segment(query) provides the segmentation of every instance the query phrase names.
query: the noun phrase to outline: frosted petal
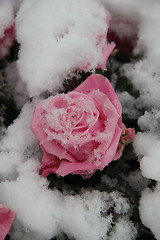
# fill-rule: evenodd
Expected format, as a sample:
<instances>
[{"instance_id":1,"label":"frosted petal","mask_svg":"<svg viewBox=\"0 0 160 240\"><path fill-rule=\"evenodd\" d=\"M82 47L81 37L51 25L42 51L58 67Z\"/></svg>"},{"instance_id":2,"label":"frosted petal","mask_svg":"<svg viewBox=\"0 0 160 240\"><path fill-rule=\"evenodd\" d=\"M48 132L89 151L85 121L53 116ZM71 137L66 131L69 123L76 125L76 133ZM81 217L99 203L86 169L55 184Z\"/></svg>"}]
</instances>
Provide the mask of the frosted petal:
<instances>
[{"instance_id":1,"label":"frosted petal","mask_svg":"<svg viewBox=\"0 0 160 240\"><path fill-rule=\"evenodd\" d=\"M1 204L0 205L0 240L4 240L4 239L8 232L14 220L16 213L12 210L10 210L10 209L6 207Z\"/></svg>"},{"instance_id":2,"label":"frosted petal","mask_svg":"<svg viewBox=\"0 0 160 240\"><path fill-rule=\"evenodd\" d=\"M98 90L105 94L106 94L109 99L116 109L119 115L123 114L122 113L122 107L116 94L113 87L112 86L108 79L102 76L103 75L96 74L92 74L94 75L89 76L82 84L77 87L74 91L86 94L88 94L94 90L100 89Z\"/></svg>"}]
</instances>

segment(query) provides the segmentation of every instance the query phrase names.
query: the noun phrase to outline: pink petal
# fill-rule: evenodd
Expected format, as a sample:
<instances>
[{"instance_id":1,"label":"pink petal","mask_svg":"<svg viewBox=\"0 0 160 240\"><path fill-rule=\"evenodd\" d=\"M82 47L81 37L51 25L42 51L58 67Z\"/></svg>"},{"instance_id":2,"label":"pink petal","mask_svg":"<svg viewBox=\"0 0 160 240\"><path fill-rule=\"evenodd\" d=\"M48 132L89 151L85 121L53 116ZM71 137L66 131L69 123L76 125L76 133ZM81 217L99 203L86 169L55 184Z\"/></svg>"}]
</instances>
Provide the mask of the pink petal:
<instances>
[{"instance_id":1,"label":"pink petal","mask_svg":"<svg viewBox=\"0 0 160 240\"><path fill-rule=\"evenodd\" d=\"M60 164L60 159L57 157L47 153L48 152L44 152L44 153L41 164L39 171L39 174L45 176L43 177L47 177L50 173L55 173L57 170Z\"/></svg>"},{"instance_id":2,"label":"pink petal","mask_svg":"<svg viewBox=\"0 0 160 240\"><path fill-rule=\"evenodd\" d=\"M85 93L83 94L88 94L94 90L95 90L99 89L100 91L101 92L107 95L107 96L116 109L119 115L123 114L122 113L122 107L119 101L118 97L115 92L114 89L108 79L102 76L103 75L96 74L92 74L94 75L89 76L85 81L74 90L76 92Z\"/></svg>"},{"instance_id":3,"label":"pink petal","mask_svg":"<svg viewBox=\"0 0 160 240\"><path fill-rule=\"evenodd\" d=\"M41 116L43 110L42 109L42 103L40 102L36 107L35 111L34 112L31 125L31 129L33 133L34 133L38 140L40 145L41 145L42 150L45 149L45 151L60 158L61 159L67 158L69 161L73 162L77 161L65 150L64 150L62 146L54 140L48 141L47 139L47 135L43 130L41 126L39 124L39 116Z\"/></svg>"},{"instance_id":4,"label":"pink petal","mask_svg":"<svg viewBox=\"0 0 160 240\"><path fill-rule=\"evenodd\" d=\"M112 52L115 47L115 44L111 43L113 44L107 44L107 45L103 50L103 55L105 60L107 61L108 58Z\"/></svg>"},{"instance_id":5,"label":"pink petal","mask_svg":"<svg viewBox=\"0 0 160 240\"><path fill-rule=\"evenodd\" d=\"M74 173L74 171L78 171L79 170L83 171L88 170L96 169L96 166L92 163L88 163L84 162L82 163L78 162L74 163L71 163L66 160L62 160L60 165L57 171L56 170L56 174L61 175L59 176L64 176L70 173Z\"/></svg>"},{"instance_id":6,"label":"pink petal","mask_svg":"<svg viewBox=\"0 0 160 240\"><path fill-rule=\"evenodd\" d=\"M71 162L75 162L76 161L75 158L72 157L60 144L53 140L51 141L45 141L42 145L43 147L46 151L47 152L50 154L54 155L60 158L61 159L66 159Z\"/></svg>"},{"instance_id":7,"label":"pink petal","mask_svg":"<svg viewBox=\"0 0 160 240\"><path fill-rule=\"evenodd\" d=\"M9 231L14 220L16 213L12 210L10 210L10 209L6 207L1 204L0 205L0 240L4 240L5 237Z\"/></svg>"},{"instance_id":8,"label":"pink petal","mask_svg":"<svg viewBox=\"0 0 160 240\"><path fill-rule=\"evenodd\" d=\"M72 145L67 149L68 152L72 154L73 158L74 156L76 160L77 159L78 162L85 162L89 159L87 158L94 158L94 154L93 153L94 149L97 149L100 143L93 140L91 141L89 141L85 143L81 146L79 146L75 149ZM66 157L65 159L67 159Z\"/></svg>"},{"instance_id":9,"label":"pink petal","mask_svg":"<svg viewBox=\"0 0 160 240\"><path fill-rule=\"evenodd\" d=\"M110 17L109 13L110 12L106 11L107 15L109 15L105 20L106 24L107 25L108 25L110 20L111 20L111 15Z\"/></svg>"},{"instance_id":10,"label":"pink petal","mask_svg":"<svg viewBox=\"0 0 160 240\"><path fill-rule=\"evenodd\" d=\"M104 156L101 159L102 164L101 165L101 169L102 169L110 163L110 162L114 160L114 158L119 142L120 137L122 132L122 130L117 124L115 131L112 141Z\"/></svg>"},{"instance_id":11,"label":"pink petal","mask_svg":"<svg viewBox=\"0 0 160 240\"><path fill-rule=\"evenodd\" d=\"M98 65L98 68L102 68L102 69L106 67L106 63L109 57L116 45L114 44L106 44L106 45L102 50L103 57L105 61L104 60L104 64L102 64Z\"/></svg>"},{"instance_id":12,"label":"pink petal","mask_svg":"<svg viewBox=\"0 0 160 240\"><path fill-rule=\"evenodd\" d=\"M100 114L100 118L97 124L96 126L95 124L95 129L99 130L103 130L101 132L102 137L97 140L96 139L96 134L94 137L95 141L89 141L85 143L80 147L78 146L76 150L72 147L68 148L68 152L79 161L88 161L90 159L100 161L100 156L104 155L106 151L109 147L114 137L116 128L120 117L117 112L115 108L108 98L104 93L97 91L93 91L93 92L89 94L95 102L97 108ZM94 131L94 125L92 130L92 127L91 129L91 133L94 134L93 129ZM119 142L120 137L119 135L119 139L117 141L117 147ZM116 147L114 154L113 152L113 156L114 156L116 152Z\"/></svg>"},{"instance_id":13,"label":"pink petal","mask_svg":"<svg viewBox=\"0 0 160 240\"><path fill-rule=\"evenodd\" d=\"M98 119L94 125L94 126L89 129L89 132L94 135L97 131L101 131L101 133L104 128L104 124L102 120L100 119Z\"/></svg>"},{"instance_id":14,"label":"pink petal","mask_svg":"<svg viewBox=\"0 0 160 240\"><path fill-rule=\"evenodd\" d=\"M101 154L103 154L110 145L112 140L114 137L116 127L120 117L117 112L115 108L108 98L104 93L97 91L93 91L95 92L90 93L91 96L94 100L96 104L97 110L98 108L100 115L101 120L102 118L103 123L105 123L105 127L103 131L103 139L102 139L98 149Z\"/></svg>"}]
</instances>

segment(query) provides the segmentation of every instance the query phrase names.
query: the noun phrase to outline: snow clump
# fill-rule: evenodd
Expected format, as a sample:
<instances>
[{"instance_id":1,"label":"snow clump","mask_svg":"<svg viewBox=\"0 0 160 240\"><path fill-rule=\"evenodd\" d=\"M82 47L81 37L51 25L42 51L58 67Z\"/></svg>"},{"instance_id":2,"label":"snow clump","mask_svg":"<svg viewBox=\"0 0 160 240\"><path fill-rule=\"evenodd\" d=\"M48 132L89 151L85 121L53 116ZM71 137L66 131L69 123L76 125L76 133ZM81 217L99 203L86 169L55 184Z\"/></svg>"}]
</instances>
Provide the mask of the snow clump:
<instances>
[{"instance_id":1,"label":"snow clump","mask_svg":"<svg viewBox=\"0 0 160 240\"><path fill-rule=\"evenodd\" d=\"M30 96L38 95L47 90L51 91L56 90L61 87L64 79L67 78L68 74L74 73L75 70L82 70L89 71L96 68L96 67L105 66L107 55L109 55L115 45L106 44L106 37L110 15L102 6L99 1L85 0L79 0L75 1L71 0L54 0L56 1L50 0L25 0L22 4L17 16L16 21L17 39L20 44L20 50L18 62L18 70L23 81L27 84L27 88Z\"/></svg>"}]
</instances>

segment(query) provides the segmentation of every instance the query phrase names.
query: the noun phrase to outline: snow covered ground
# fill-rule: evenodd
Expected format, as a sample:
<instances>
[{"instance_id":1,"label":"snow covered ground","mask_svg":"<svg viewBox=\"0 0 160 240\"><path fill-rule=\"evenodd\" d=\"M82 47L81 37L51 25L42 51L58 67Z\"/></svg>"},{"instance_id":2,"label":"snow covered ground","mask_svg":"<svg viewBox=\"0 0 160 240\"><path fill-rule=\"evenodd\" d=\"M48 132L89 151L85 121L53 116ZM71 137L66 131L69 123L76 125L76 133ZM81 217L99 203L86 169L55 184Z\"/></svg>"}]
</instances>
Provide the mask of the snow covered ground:
<instances>
[{"instance_id":1,"label":"snow covered ground","mask_svg":"<svg viewBox=\"0 0 160 240\"><path fill-rule=\"evenodd\" d=\"M10 238L16 240L48 240L55 237L58 239L95 240L107 239L112 240L127 240L138 239L143 223L151 239L160 239L160 231L159 227L160 217L160 159L159 155L160 133L160 70L159 66L160 50L160 14L160 0L113 0L76 0L0 0L0 40L5 36L5 29L15 26L15 38L19 45L18 60L7 63L1 71L4 75L16 106L20 114L8 128L1 131L0 154L0 202L16 212L16 218L10 231ZM122 61L112 57L113 67L110 81L115 87L123 108L124 116L127 116L126 124L135 124L137 133L133 144L134 154L130 145L121 159L107 167L103 172L97 173L86 187L84 180L79 184L74 176L69 182L53 178L50 182L51 188L48 180L39 176L38 171L42 157L42 153L35 137L30 129L31 120L36 103L47 96L56 94L64 89L63 83L64 79L74 79L77 75L76 71L95 72L98 67L106 70L105 62L114 47L114 43L105 42L105 36L108 30L111 39L120 44L121 57L125 48L124 55L127 54L129 60ZM120 80L126 79L131 89L126 87L122 91L118 86L119 76L126 76ZM138 222L139 216L135 216L134 213L138 214L138 208L142 223ZM93 183L98 175L98 180L94 185ZM111 66L107 63L108 72Z\"/></svg>"}]
</instances>

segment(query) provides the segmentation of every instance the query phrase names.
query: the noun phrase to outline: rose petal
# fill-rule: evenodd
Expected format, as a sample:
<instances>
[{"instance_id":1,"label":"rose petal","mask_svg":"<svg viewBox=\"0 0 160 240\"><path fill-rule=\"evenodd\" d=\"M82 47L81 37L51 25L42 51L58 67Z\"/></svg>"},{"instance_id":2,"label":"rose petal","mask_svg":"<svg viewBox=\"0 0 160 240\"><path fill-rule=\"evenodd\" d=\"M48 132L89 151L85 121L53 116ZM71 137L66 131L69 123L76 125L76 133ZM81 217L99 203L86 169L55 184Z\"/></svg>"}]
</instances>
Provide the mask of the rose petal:
<instances>
[{"instance_id":1,"label":"rose petal","mask_svg":"<svg viewBox=\"0 0 160 240\"><path fill-rule=\"evenodd\" d=\"M36 107L36 108L34 112L31 125L31 129L33 133L34 133L38 140L41 147L45 149L45 151L60 158L61 159L67 158L69 161L73 162L77 161L69 154L68 154L66 150L65 151L61 145L54 140L49 141L47 140L47 136L45 132L44 132L42 128L39 124L39 117L41 114L43 110L42 109L42 103L39 103Z\"/></svg>"},{"instance_id":2,"label":"rose petal","mask_svg":"<svg viewBox=\"0 0 160 240\"><path fill-rule=\"evenodd\" d=\"M122 132L122 130L117 124L114 135L112 139L112 141L109 147L104 155L101 159L101 169L102 169L106 166L114 159L115 153L117 149L119 142L120 137Z\"/></svg>"},{"instance_id":3,"label":"rose petal","mask_svg":"<svg viewBox=\"0 0 160 240\"><path fill-rule=\"evenodd\" d=\"M120 118L115 108L106 95L99 91L93 91L90 95L94 100L96 104L97 109L99 110L100 116L100 117L105 125L104 129L99 138L100 144L97 150L95 150L95 156L101 154L101 155L104 154L109 147L114 136L117 124Z\"/></svg>"},{"instance_id":4,"label":"rose petal","mask_svg":"<svg viewBox=\"0 0 160 240\"><path fill-rule=\"evenodd\" d=\"M50 154L54 155L60 158L61 159L67 159L71 162L75 162L76 161L75 158L74 158L61 146L60 145L60 144L53 140L51 141L47 141L42 144L42 145L46 151Z\"/></svg>"},{"instance_id":5,"label":"rose petal","mask_svg":"<svg viewBox=\"0 0 160 240\"><path fill-rule=\"evenodd\" d=\"M92 135L96 135L94 134L98 131L102 132L103 129L104 131L104 124L102 120L100 119L98 119L92 128L89 129L89 131Z\"/></svg>"},{"instance_id":6,"label":"rose petal","mask_svg":"<svg viewBox=\"0 0 160 240\"><path fill-rule=\"evenodd\" d=\"M116 45L114 44L107 44L106 48L104 49L103 50L103 55L105 60L107 61L108 58L112 52Z\"/></svg>"},{"instance_id":7,"label":"rose petal","mask_svg":"<svg viewBox=\"0 0 160 240\"><path fill-rule=\"evenodd\" d=\"M116 45L114 44L106 44L106 45L103 49L102 51L103 57L105 61L104 64L100 64L98 67L98 68L102 68L102 69L106 67L106 63L108 59L108 58L112 52Z\"/></svg>"},{"instance_id":8,"label":"rose petal","mask_svg":"<svg viewBox=\"0 0 160 240\"><path fill-rule=\"evenodd\" d=\"M41 164L39 171L39 174L45 176L43 177L47 177L50 173L55 173L57 170L60 164L60 159L57 157L47 153L48 152L44 152L44 153Z\"/></svg>"},{"instance_id":9,"label":"rose petal","mask_svg":"<svg viewBox=\"0 0 160 240\"><path fill-rule=\"evenodd\" d=\"M97 149L100 143L93 140L91 141L87 141L89 142L85 143L81 146L77 146L77 148L73 147L75 146L70 146L67 150L78 162L82 162L86 161L85 162L89 161L90 158L90 162L94 159L94 155L93 153L95 149Z\"/></svg>"},{"instance_id":10,"label":"rose petal","mask_svg":"<svg viewBox=\"0 0 160 240\"><path fill-rule=\"evenodd\" d=\"M99 90L99 91L107 95L107 96L116 109L119 115L123 114L122 113L122 107L119 101L118 97L115 92L111 84L108 80L108 79L102 76L103 75L96 74L92 74L94 75L89 76L85 81L74 90L76 92L85 93L83 94L88 94L94 90L100 89Z\"/></svg>"},{"instance_id":11,"label":"rose petal","mask_svg":"<svg viewBox=\"0 0 160 240\"><path fill-rule=\"evenodd\" d=\"M74 173L74 171L81 170L83 171L88 170L96 169L96 166L92 163L83 163L85 162L81 163L77 162L75 163L71 163L66 160L62 160L58 169L56 172L56 174L61 175L59 176L64 176L70 173Z\"/></svg>"},{"instance_id":12,"label":"rose petal","mask_svg":"<svg viewBox=\"0 0 160 240\"><path fill-rule=\"evenodd\" d=\"M0 205L0 240L4 240L5 237L9 231L9 229L10 229L13 222L16 214L15 211L11 210L10 209L6 207L1 204Z\"/></svg>"}]
</instances>

